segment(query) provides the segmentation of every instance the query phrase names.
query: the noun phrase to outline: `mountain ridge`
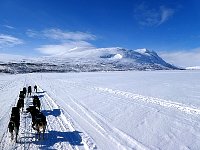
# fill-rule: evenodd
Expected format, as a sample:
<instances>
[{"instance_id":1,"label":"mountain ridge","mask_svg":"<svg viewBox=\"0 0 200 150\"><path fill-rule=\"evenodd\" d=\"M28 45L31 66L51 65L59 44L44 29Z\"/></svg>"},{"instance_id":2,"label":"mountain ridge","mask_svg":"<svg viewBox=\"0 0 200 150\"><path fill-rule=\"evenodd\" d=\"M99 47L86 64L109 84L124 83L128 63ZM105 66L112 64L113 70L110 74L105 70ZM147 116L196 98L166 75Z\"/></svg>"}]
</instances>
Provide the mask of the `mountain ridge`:
<instances>
[{"instance_id":1,"label":"mountain ridge","mask_svg":"<svg viewBox=\"0 0 200 150\"><path fill-rule=\"evenodd\" d=\"M74 49L65 53L60 54L52 56L45 56L38 58L20 58L20 60L3 62L0 63L0 72L17 73L42 72L80 72L103 71L116 71L139 70L162 70L181 69L177 67L170 64L166 62L154 51L143 48L143 49L130 50L118 47L113 47L111 48L103 48L83 50L79 48Z\"/></svg>"}]
</instances>

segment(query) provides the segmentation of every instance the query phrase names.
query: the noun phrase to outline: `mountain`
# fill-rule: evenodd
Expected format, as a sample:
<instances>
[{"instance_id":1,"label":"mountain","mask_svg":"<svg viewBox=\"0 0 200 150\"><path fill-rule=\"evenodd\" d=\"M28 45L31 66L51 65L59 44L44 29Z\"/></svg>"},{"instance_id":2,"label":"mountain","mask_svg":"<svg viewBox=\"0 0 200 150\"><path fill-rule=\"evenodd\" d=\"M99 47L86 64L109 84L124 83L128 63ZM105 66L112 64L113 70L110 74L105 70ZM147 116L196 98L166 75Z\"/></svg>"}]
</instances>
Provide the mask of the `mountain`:
<instances>
[{"instance_id":1,"label":"mountain","mask_svg":"<svg viewBox=\"0 0 200 150\"><path fill-rule=\"evenodd\" d=\"M122 48L117 47L115 48L100 48L96 49L84 50L80 48L76 48L71 50L66 53L59 54L54 56L49 56L37 58L29 58L25 59L20 57L19 60L3 62L0 63L0 72L18 73L39 72L79 72L102 71L116 71L139 70L162 70L181 69L166 62L160 57L158 56L156 52L145 49L129 50Z\"/></svg>"}]
</instances>

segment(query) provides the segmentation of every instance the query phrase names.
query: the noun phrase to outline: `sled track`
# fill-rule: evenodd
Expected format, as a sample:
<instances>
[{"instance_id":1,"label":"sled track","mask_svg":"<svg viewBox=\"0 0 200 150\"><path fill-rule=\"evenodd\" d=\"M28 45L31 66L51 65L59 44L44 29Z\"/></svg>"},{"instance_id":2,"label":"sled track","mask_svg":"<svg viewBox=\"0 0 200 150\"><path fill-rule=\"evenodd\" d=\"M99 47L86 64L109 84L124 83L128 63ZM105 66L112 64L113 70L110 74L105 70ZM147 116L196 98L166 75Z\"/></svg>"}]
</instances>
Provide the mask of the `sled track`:
<instances>
[{"instance_id":1,"label":"sled track","mask_svg":"<svg viewBox=\"0 0 200 150\"><path fill-rule=\"evenodd\" d=\"M0 140L0 150L8 150L8 145L9 147L9 148L13 149L17 149L17 143L15 143L14 139L12 142L10 138L10 132L9 134L8 128L7 126L9 121L11 108L15 105L18 99L18 97L16 97L14 102L9 108L2 116L0 119L0 121L4 118L8 118L8 119L6 123L6 125L4 125L5 129L5 133L4 131L3 135ZM4 87L4 88L1 87L0 91L10 86L14 83L17 82L13 80L7 83L9 85L5 86ZM20 125L23 124L22 119L22 115L20 118ZM21 132L19 128L18 140L20 136L20 132ZM22 113L24 112L20 112L20 116Z\"/></svg>"},{"instance_id":2,"label":"sled track","mask_svg":"<svg viewBox=\"0 0 200 150\"><path fill-rule=\"evenodd\" d=\"M2 91L10 87L12 87L13 84L17 82L19 82L17 81L23 77L18 77L20 78L16 78L13 80L9 81L5 83L0 87L0 91ZM1 115L2 117L1 116L0 121L3 120L1 119L7 117L7 114L11 114L10 113L12 106L10 106L10 110L9 108L6 112L5 111L3 115ZM14 106L16 103L18 99L18 95L15 99L14 103L12 105Z\"/></svg>"},{"instance_id":3,"label":"sled track","mask_svg":"<svg viewBox=\"0 0 200 150\"><path fill-rule=\"evenodd\" d=\"M95 94L108 95L109 93L109 97L114 97L110 100L115 99L121 99L117 102L120 104L128 104L132 103L133 104L142 105L146 107L148 107L152 109L156 112L160 112L160 109L152 106L155 105L159 105L155 103L150 103L153 105L145 105L151 102L149 102L139 100L138 99L133 97L132 95L139 95L132 93L123 91L115 90L107 88L98 87L92 86L84 86L84 88L81 84L73 82L67 81L71 88L77 88L81 89L85 91L91 92L91 90L95 92L96 91L97 93ZM176 103L169 101L161 99L150 97L140 95L143 99L143 97L147 99L148 100L150 98L154 100L158 100L164 102L162 101L172 104L178 104L178 107L185 107L189 108L189 111L189 112L182 111L173 107L166 107L162 106L162 107L179 111L183 113L186 113L190 115L197 116L199 115L195 113L193 113L193 111L190 112L190 110L194 109L198 111L199 109L194 107L188 106L184 104L178 103ZM183 118L175 117L174 116L167 113L167 112L163 112L161 113L167 116L173 117L177 122L181 122L186 125L190 125L187 123L190 122L194 124L199 127L200 127L198 121L195 121L193 118L192 120L184 117L184 121L182 120ZM159 106L161 106L160 104ZM142 102L144 103L141 103Z\"/></svg>"},{"instance_id":4,"label":"sled track","mask_svg":"<svg viewBox=\"0 0 200 150\"><path fill-rule=\"evenodd\" d=\"M87 126L92 128L99 134L108 141L112 142L118 149L124 149L128 148L139 149L150 149L135 139L131 137L125 133L116 128L111 125L103 118L98 114L88 109L81 104L77 102L77 101L70 93L66 91L65 90L65 94L67 92L66 97L66 99L70 100L74 105L73 107L68 104L58 97L59 101L63 101L65 104L66 107L63 109L66 109L71 112L73 112L79 119L84 121ZM56 96L55 92L54 94L53 92L54 96Z\"/></svg>"},{"instance_id":5,"label":"sled track","mask_svg":"<svg viewBox=\"0 0 200 150\"><path fill-rule=\"evenodd\" d=\"M182 103L174 102L167 100L162 99L153 97L145 96L138 94L133 93L119 90L115 90L110 88L107 88L87 86L82 87L82 85L78 83L66 81L63 81L69 84L74 87L83 88L85 91L85 89L89 89L94 90L101 93L107 93L113 95L120 96L118 97L123 97L134 100L135 101L149 103L156 105L162 106L162 107L166 108L170 108L175 109L182 112L189 114L196 115L200 115L200 108L195 107L187 105Z\"/></svg>"},{"instance_id":6,"label":"sled track","mask_svg":"<svg viewBox=\"0 0 200 150\"><path fill-rule=\"evenodd\" d=\"M137 141L125 133L109 124L105 119L95 112L88 109L81 104L75 101L73 97L72 97L69 92L68 95L67 95L72 102L81 110L81 114L84 114L85 117L84 118L89 118L87 119L91 121L87 121L86 119L83 119L88 123L94 128L95 128L97 132L98 132L102 135L109 140L110 140L115 143L115 144L119 146L120 149L126 149L122 143L121 140L124 141L126 141L127 146L130 148L139 149L143 149L148 150L149 148L144 145L138 141Z\"/></svg>"},{"instance_id":7,"label":"sled track","mask_svg":"<svg viewBox=\"0 0 200 150\"><path fill-rule=\"evenodd\" d=\"M19 77L17 78L16 78L10 81L5 82L5 83L0 86L0 91L3 91L5 88L12 87L10 86L17 82L24 77Z\"/></svg>"},{"instance_id":8,"label":"sled track","mask_svg":"<svg viewBox=\"0 0 200 150\"><path fill-rule=\"evenodd\" d=\"M59 96L55 96L57 95L52 91L52 93L59 101L63 101L65 104L66 107L64 108L65 110L67 106L67 110L65 111L70 111L72 112L82 120L89 126L95 130L99 134L104 138L111 142L115 145L117 145L118 149L126 149L128 146L128 148L139 149L149 149L147 146L143 145L143 144L132 137L131 137L122 131L114 127L108 123L105 119L95 112L88 109L78 102L70 93L66 91L64 92L67 92L66 97L66 99L70 100L71 102L75 104L76 107L73 107L68 104L67 103L66 101L64 102L63 99L59 98ZM82 88L82 87L83 86L72 83L72 87L75 87ZM90 89L94 90L94 89L90 87L91 88L86 87L88 88L83 88L85 91L86 89ZM98 93L101 94L103 93Z\"/></svg>"},{"instance_id":9,"label":"sled track","mask_svg":"<svg viewBox=\"0 0 200 150\"><path fill-rule=\"evenodd\" d=\"M19 129L18 140L17 138L18 142L17 144L14 139L11 141L10 133L9 132L7 128L6 128L5 132L4 132L2 137L0 141L0 150L7 150L11 149L9 150L17 149L23 145L19 144L22 142L21 139L22 133L23 135L22 128L21 126ZM21 125L23 124L22 117L21 115L20 120L20 125ZM19 112L22 113L24 112Z\"/></svg>"},{"instance_id":10,"label":"sled track","mask_svg":"<svg viewBox=\"0 0 200 150\"><path fill-rule=\"evenodd\" d=\"M185 105L185 104L174 102L169 101L157 98L150 97L141 95L128 92L117 90L115 90L107 88L95 87L94 89L98 91L103 92L120 96L128 98L139 101L144 101L142 102L150 103L154 104L159 105L166 108L173 108L185 113L190 114L199 115L200 113L200 109L198 108L193 107Z\"/></svg>"},{"instance_id":11,"label":"sled track","mask_svg":"<svg viewBox=\"0 0 200 150\"><path fill-rule=\"evenodd\" d=\"M2 137L0 144L0 149L2 150L6 149L6 144L8 141L7 142L8 136L9 136L7 131L5 131ZM13 142L13 146L11 147L14 147L15 146Z\"/></svg>"},{"instance_id":12,"label":"sled track","mask_svg":"<svg viewBox=\"0 0 200 150\"><path fill-rule=\"evenodd\" d=\"M32 121L30 113L24 113L23 115L24 125L23 123L24 127L24 132L23 130L24 135L23 135L24 137L23 144L22 146L24 150L28 150L32 148L31 145L35 140L36 142L34 130L32 128ZM32 98L28 97L26 98L25 109L24 107L25 111L27 107L28 108L31 103L32 105L31 99Z\"/></svg>"},{"instance_id":13,"label":"sled track","mask_svg":"<svg viewBox=\"0 0 200 150\"><path fill-rule=\"evenodd\" d=\"M51 99L47 99L45 96L41 101L41 105L42 105L44 110L48 110L48 108L51 110L51 111L53 110L53 106L51 105L49 101L51 101ZM63 133L64 132L69 131L69 128L65 127L67 125L65 124L64 124L60 117L54 117L56 121L55 121ZM51 124L48 123L53 121L49 119L48 118L47 116L47 130L53 130L54 128L53 124L49 123ZM69 143L67 146L63 145L62 144L62 148L69 149L74 149L79 150L78 147L72 147ZM44 103L44 101L45 99L45 102L48 106L49 107L47 108ZM67 142L67 139L66 140Z\"/></svg>"},{"instance_id":14,"label":"sled track","mask_svg":"<svg viewBox=\"0 0 200 150\"><path fill-rule=\"evenodd\" d=\"M61 132L76 132L75 127L74 129L73 124L71 120L71 119L67 113L64 115L61 109L60 116L54 117L56 123L58 124L60 129L61 129ZM70 143L66 144L69 146L65 147L64 148L65 149L73 149L77 150L82 149L87 149L89 150L96 149L96 145L92 142L91 143L91 139L88 136L83 133L81 133L82 143L83 147L78 148L80 147L76 145L71 145ZM44 93L44 96L41 101L43 108L43 109L48 110L49 108L52 112L53 109L59 109L59 107L51 97L46 93ZM48 128L48 130L52 130L54 128L53 124L47 124ZM66 139L66 141L70 140L72 144L73 143L76 143L73 138L69 136L69 139ZM52 121L53 120L49 120L47 116L47 123ZM66 115L68 116L68 118L66 118ZM63 147L61 148L63 149Z\"/></svg>"},{"instance_id":15,"label":"sled track","mask_svg":"<svg viewBox=\"0 0 200 150\"><path fill-rule=\"evenodd\" d=\"M40 99L41 105L41 111L44 111L55 113L53 112L55 109L60 110L60 114L58 116L54 116L54 114L46 115L47 123L47 127L45 133L45 137L46 139L38 141L37 140L37 146L38 144L40 149L47 149L51 148L56 149L73 149L77 150L81 149L81 150L85 149L89 150L96 149L96 145L95 145L87 134L78 131L74 128L72 119L71 118L68 113L66 115L66 111L63 115L63 112L53 99L48 95L46 91L43 91L43 90L34 80L30 78L29 82L30 86L34 84L38 86L38 93L35 93L35 95L38 95ZM29 140L27 143L28 147L32 148L31 147L33 143L34 145L36 142L31 139L32 141ZM59 135L61 136L63 140L59 141ZM80 137L81 141L78 141ZM53 142L51 140L52 138Z\"/></svg>"},{"instance_id":16,"label":"sled track","mask_svg":"<svg viewBox=\"0 0 200 150\"><path fill-rule=\"evenodd\" d=\"M11 142L11 136L8 130L8 128L6 128L4 133L3 134L3 135L0 141L0 150L7 150L11 149L9 150L17 149L22 145L20 144L21 142L22 128L19 128L18 140L18 143L15 142L15 140L14 138ZM23 124L22 119L22 115L20 118L20 125ZM19 112L22 113L24 112Z\"/></svg>"},{"instance_id":17,"label":"sled track","mask_svg":"<svg viewBox=\"0 0 200 150\"><path fill-rule=\"evenodd\" d=\"M21 149L27 150L30 149L51 149L51 147L45 147L51 139L50 134L48 137L48 130L52 130L56 128L54 127L62 129L63 132L67 130L69 130L61 120L61 119L57 117L53 117L56 123L56 126L53 125L55 124L48 123L52 121L47 117L47 126L44 136L45 134L44 141L41 136L41 140L38 140L38 136L36 135L36 131L32 129L32 125L31 116L29 113L23 116L24 124L25 124L24 131L25 132L21 131L24 133L24 137L23 141L21 145ZM52 104L48 101L51 101L44 96L44 98L40 98L41 104L41 111L47 109L51 111L53 110ZM69 150L76 149L69 144L66 146L65 142L64 144L59 144L60 147L55 148L58 149L65 149ZM31 98L27 98L25 110L30 105L32 105L32 100ZM39 95L35 93L35 94L33 93L33 95ZM78 150L77 148L76 150ZM42 137L42 134L41 135Z\"/></svg>"}]
</instances>

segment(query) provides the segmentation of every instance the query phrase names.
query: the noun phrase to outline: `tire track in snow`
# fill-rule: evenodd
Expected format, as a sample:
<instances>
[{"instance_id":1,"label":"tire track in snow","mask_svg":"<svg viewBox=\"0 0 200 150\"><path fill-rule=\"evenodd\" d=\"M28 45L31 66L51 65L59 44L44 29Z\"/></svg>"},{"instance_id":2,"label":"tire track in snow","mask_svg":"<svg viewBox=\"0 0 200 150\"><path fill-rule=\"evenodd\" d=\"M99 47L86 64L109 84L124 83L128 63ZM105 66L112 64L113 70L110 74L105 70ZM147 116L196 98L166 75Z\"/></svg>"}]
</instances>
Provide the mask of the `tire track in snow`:
<instances>
[{"instance_id":1,"label":"tire track in snow","mask_svg":"<svg viewBox=\"0 0 200 150\"><path fill-rule=\"evenodd\" d=\"M199 115L200 115L200 108L193 107L185 105L185 104L174 102L169 101L162 99L150 97L141 95L123 91L110 89L108 88L94 87L94 89L98 91L107 93L116 95L121 96L135 100L140 101L147 102L145 103L150 103L154 104L159 105L166 108L171 108L176 109L180 111L188 114Z\"/></svg>"}]
</instances>

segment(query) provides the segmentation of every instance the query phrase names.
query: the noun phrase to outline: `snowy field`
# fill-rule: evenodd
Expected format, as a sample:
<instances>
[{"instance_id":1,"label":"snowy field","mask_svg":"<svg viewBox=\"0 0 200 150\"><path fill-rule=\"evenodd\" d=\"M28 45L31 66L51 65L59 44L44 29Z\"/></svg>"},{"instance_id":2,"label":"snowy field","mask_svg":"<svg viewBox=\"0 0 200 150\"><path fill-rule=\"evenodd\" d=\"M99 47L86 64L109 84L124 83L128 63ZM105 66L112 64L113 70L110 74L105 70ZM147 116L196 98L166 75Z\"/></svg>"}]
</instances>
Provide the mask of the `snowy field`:
<instances>
[{"instance_id":1,"label":"snowy field","mask_svg":"<svg viewBox=\"0 0 200 150\"><path fill-rule=\"evenodd\" d=\"M200 150L200 71L187 71L149 71L111 72L75 73L42 73L15 75L0 74L0 149L18 149L77 149L94 149L111 150L134 149L148 149L155 150L159 149L166 150ZM39 96L42 104L42 111L47 117L48 126L45 135L45 139L39 141L35 135L35 131L31 129L31 119L29 114L22 112L20 121L19 142L16 144L10 140L10 135L7 128L12 106L14 106L18 98L19 91L25 86L36 84L39 86L39 93L33 93ZM33 98L27 97L25 100L25 108L31 104Z\"/></svg>"}]
</instances>

